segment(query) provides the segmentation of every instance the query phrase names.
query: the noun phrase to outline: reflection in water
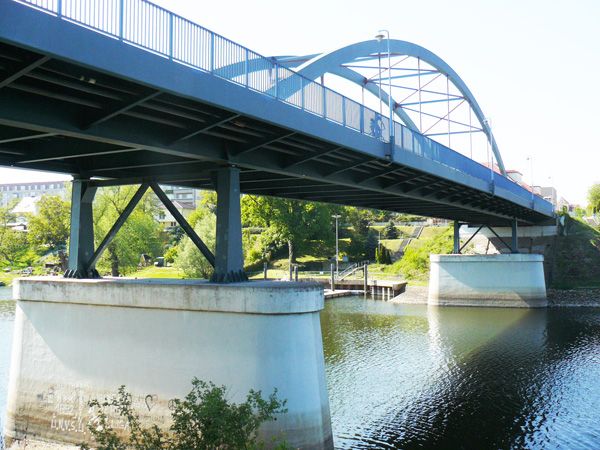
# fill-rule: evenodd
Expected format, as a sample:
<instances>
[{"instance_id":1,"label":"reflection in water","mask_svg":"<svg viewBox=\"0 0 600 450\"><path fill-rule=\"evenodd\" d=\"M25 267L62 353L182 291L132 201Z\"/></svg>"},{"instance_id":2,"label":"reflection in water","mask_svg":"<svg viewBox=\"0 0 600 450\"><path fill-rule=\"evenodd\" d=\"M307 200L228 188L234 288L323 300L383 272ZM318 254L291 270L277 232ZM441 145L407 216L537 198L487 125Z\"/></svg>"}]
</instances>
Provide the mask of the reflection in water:
<instances>
[{"instance_id":1,"label":"reflection in water","mask_svg":"<svg viewBox=\"0 0 600 450\"><path fill-rule=\"evenodd\" d=\"M392 448L493 449L600 448L600 391L595 385L600 375L600 310L538 310L474 308L432 308L391 304L354 298L328 301L322 319L327 374L336 447L352 449L373 448Z\"/></svg>"}]
</instances>

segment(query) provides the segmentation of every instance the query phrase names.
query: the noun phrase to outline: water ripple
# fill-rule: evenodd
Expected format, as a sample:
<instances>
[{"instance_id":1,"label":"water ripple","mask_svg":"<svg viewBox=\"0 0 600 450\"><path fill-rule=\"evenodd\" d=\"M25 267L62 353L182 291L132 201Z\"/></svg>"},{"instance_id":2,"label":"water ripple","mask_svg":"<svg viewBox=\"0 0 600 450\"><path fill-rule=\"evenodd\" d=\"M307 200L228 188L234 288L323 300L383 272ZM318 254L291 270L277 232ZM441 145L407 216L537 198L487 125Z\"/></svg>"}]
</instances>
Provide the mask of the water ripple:
<instances>
[{"instance_id":1,"label":"water ripple","mask_svg":"<svg viewBox=\"0 0 600 450\"><path fill-rule=\"evenodd\" d=\"M600 312L582 309L564 310L503 310L499 309L410 307L354 298L328 301L321 317L332 418L336 447L342 449L396 448L487 449L583 449L600 448L600 392L597 381L600 377Z\"/></svg>"}]
</instances>

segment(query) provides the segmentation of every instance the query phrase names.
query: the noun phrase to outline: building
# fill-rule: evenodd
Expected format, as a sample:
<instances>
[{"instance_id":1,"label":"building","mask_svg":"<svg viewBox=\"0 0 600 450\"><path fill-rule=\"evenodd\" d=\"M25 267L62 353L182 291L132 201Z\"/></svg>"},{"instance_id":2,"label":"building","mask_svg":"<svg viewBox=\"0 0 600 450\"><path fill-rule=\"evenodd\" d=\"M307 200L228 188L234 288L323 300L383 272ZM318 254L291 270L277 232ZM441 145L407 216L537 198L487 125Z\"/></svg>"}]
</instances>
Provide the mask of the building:
<instances>
[{"instance_id":1,"label":"building","mask_svg":"<svg viewBox=\"0 0 600 450\"><path fill-rule=\"evenodd\" d=\"M201 190L186 187L174 186L160 186L171 201L176 201L182 204L185 204L192 207L194 209L198 206L201 196Z\"/></svg>"},{"instance_id":2,"label":"building","mask_svg":"<svg viewBox=\"0 0 600 450\"><path fill-rule=\"evenodd\" d=\"M40 196L45 194L64 197L66 193L66 189L68 181L50 181L48 182L36 182L22 183L0 184L0 207L5 207L17 200Z\"/></svg>"},{"instance_id":3,"label":"building","mask_svg":"<svg viewBox=\"0 0 600 450\"><path fill-rule=\"evenodd\" d=\"M157 219L164 227L166 229L177 226L178 224L175 218L171 214L165 206L161 204ZM183 203L177 200L172 200L173 205L177 210L186 220L189 216L196 208L186 203Z\"/></svg>"},{"instance_id":4,"label":"building","mask_svg":"<svg viewBox=\"0 0 600 450\"><path fill-rule=\"evenodd\" d=\"M558 204L557 193L556 189L553 187L545 187L535 186L535 192L553 205L556 208Z\"/></svg>"}]
</instances>

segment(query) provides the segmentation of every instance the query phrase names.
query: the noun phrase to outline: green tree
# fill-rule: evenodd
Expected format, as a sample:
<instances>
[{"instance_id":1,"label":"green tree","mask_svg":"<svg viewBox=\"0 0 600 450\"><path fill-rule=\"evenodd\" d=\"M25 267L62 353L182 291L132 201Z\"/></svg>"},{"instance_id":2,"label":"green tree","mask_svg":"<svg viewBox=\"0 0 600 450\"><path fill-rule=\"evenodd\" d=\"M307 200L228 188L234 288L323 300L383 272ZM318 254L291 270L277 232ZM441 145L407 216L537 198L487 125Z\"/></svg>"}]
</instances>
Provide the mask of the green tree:
<instances>
[{"instance_id":1,"label":"green tree","mask_svg":"<svg viewBox=\"0 0 600 450\"><path fill-rule=\"evenodd\" d=\"M368 260L372 260L375 258L375 254L378 246L378 240L375 233L372 229L368 234L365 243L365 255Z\"/></svg>"},{"instance_id":2,"label":"green tree","mask_svg":"<svg viewBox=\"0 0 600 450\"><path fill-rule=\"evenodd\" d=\"M60 246L64 246L68 242L70 227L70 204L71 203L58 196L43 195L37 204L37 214L28 216L29 226L28 224L29 231L28 236L30 243L46 245L53 251L57 250Z\"/></svg>"},{"instance_id":3,"label":"green tree","mask_svg":"<svg viewBox=\"0 0 600 450\"><path fill-rule=\"evenodd\" d=\"M130 273L137 268L142 254L148 254L153 257L160 256L162 252L162 245L161 226L155 219L158 213L158 200L148 191L143 197L106 250L98 263L98 267L104 270L110 269L112 277ZM94 228L96 245L99 245L125 208L139 186L116 186L118 187L100 188L94 201Z\"/></svg>"},{"instance_id":4,"label":"green tree","mask_svg":"<svg viewBox=\"0 0 600 450\"><path fill-rule=\"evenodd\" d=\"M588 204L593 208L593 212L596 212L600 210L600 183L596 182L589 189L587 194Z\"/></svg>"},{"instance_id":5,"label":"green tree","mask_svg":"<svg viewBox=\"0 0 600 450\"><path fill-rule=\"evenodd\" d=\"M266 197L258 197L246 195L242 199L242 222L253 226L266 227L272 228L279 239L286 241L288 245L288 254L290 263L296 263L298 252L304 249L311 240L330 242L335 238L335 233L331 231L335 224L330 216L341 211L341 207L317 203Z\"/></svg>"},{"instance_id":6,"label":"green tree","mask_svg":"<svg viewBox=\"0 0 600 450\"><path fill-rule=\"evenodd\" d=\"M15 216L12 212L12 207L7 206L7 207L0 208L0 254L5 259L12 265L13 261L9 256L9 248L14 240L14 234L12 228L7 225L15 220Z\"/></svg>"},{"instance_id":7,"label":"green tree","mask_svg":"<svg viewBox=\"0 0 600 450\"><path fill-rule=\"evenodd\" d=\"M4 226L0 226L0 255L12 266L15 262L19 254L27 243L26 235L24 231L15 230L9 227Z\"/></svg>"},{"instance_id":8,"label":"green tree","mask_svg":"<svg viewBox=\"0 0 600 450\"><path fill-rule=\"evenodd\" d=\"M383 236L387 239L397 239L399 235L398 229L396 227L393 221L391 219L386 226L383 231Z\"/></svg>"},{"instance_id":9,"label":"green tree","mask_svg":"<svg viewBox=\"0 0 600 450\"><path fill-rule=\"evenodd\" d=\"M175 259L175 265L183 270L186 277L193 278L210 278L214 269L187 235L182 241L178 247L177 257ZM216 243L216 216L206 209L204 213L195 225L194 230L199 237L214 254Z\"/></svg>"},{"instance_id":10,"label":"green tree","mask_svg":"<svg viewBox=\"0 0 600 450\"><path fill-rule=\"evenodd\" d=\"M369 226L373 223L373 214L371 210L366 209L351 207L347 207L345 210L345 218L346 222L352 226L354 233L355 233L365 238L369 230Z\"/></svg>"}]
</instances>

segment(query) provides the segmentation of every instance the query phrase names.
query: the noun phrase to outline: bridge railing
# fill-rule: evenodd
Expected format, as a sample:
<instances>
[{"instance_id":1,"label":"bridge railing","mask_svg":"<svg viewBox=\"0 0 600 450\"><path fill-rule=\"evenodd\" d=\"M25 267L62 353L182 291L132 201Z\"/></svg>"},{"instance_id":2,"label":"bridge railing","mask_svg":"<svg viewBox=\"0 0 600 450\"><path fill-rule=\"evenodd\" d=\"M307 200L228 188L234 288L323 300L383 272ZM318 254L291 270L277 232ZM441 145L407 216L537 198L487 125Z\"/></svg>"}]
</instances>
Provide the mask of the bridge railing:
<instances>
[{"instance_id":1,"label":"bridge railing","mask_svg":"<svg viewBox=\"0 0 600 450\"><path fill-rule=\"evenodd\" d=\"M274 59L265 57L146 0L14 0L54 14L60 18L76 23L177 62L212 74L253 90L275 98L308 112L385 142L389 142L389 118L357 102L278 64ZM394 121L395 145L397 149L414 153L484 180L493 178L490 170L465 156ZM509 180L496 174L498 184L523 197L523 189Z\"/></svg>"}]
</instances>

